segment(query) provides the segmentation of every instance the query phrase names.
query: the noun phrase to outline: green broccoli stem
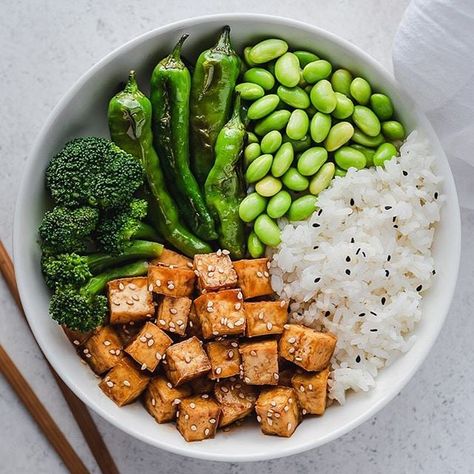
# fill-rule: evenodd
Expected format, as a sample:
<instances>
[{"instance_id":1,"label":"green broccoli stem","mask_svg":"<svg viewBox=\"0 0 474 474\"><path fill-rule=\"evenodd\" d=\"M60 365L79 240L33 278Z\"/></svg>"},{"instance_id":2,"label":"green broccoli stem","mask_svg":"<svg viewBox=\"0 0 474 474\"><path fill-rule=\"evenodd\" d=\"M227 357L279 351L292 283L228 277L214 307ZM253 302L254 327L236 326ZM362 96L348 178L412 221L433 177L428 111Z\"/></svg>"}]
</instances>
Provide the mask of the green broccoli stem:
<instances>
[{"instance_id":1,"label":"green broccoli stem","mask_svg":"<svg viewBox=\"0 0 474 474\"><path fill-rule=\"evenodd\" d=\"M137 229L133 234L132 239L137 239L151 241L155 241L155 242L160 240L160 236L152 226L143 222L140 222Z\"/></svg>"},{"instance_id":2,"label":"green broccoli stem","mask_svg":"<svg viewBox=\"0 0 474 474\"><path fill-rule=\"evenodd\" d=\"M120 255L111 255L103 253L90 254L85 257L91 273L96 274L101 272L108 268L124 263L131 260L155 258L160 256L163 250L163 245L156 242L140 240L133 240L128 244Z\"/></svg>"}]
</instances>

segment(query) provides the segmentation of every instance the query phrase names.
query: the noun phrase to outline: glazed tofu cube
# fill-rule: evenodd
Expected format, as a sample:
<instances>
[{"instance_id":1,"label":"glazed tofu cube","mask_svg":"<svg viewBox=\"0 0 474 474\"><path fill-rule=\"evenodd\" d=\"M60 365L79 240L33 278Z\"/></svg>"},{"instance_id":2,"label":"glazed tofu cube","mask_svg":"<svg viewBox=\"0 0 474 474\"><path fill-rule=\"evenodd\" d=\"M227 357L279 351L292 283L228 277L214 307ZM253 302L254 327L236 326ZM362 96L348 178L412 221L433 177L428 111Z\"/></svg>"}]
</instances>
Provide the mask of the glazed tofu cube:
<instances>
[{"instance_id":1,"label":"glazed tofu cube","mask_svg":"<svg viewBox=\"0 0 474 474\"><path fill-rule=\"evenodd\" d=\"M150 265L148 269L148 289L155 293L173 297L178 297L191 296L193 292L195 283L196 276L193 270L186 268L173 268L163 265Z\"/></svg>"},{"instance_id":2,"label":"glazed tofu cube","mask_svg":"<svg viewBox=\"0 0 474 474\"><path fill-rule=\"evenodd\" d=\"M193 263L192 259L171 250L167 249L163 249L162 254L158 257L150 261L150 265L159 265L157 264L168 266L172 268L184 268L193 269Z\"/></svg>"},{"instance_id":3,"label":"glazed tofu cube","mask_svg":"<svg viewBox=\"0 0 474 474\"><path fill-rule=\"evenodd\" d=\"M195 255L194 260L194 265L195 271L198 276L198 285L200 290L213 291L230 288L233 288L237 286L237 276L228 253L224 251L221 251L216 253L202 254Z\"/></svg>"},{"instance_id":4,"label":"glazed tofu cube","mask_svg":"<svg viewBox=\"0 0 474 474\"><path fill-rule=\"evenodd\" d=\"M278 346L276 340L264 340L240 344L240 353L242 358L243 372L243 379L245 383L252 385L277 385L279 379L278 356Z\"/></svg>"},{"instance_id":5,"label":"glazed tofu cube","mask_svg":"<svg viewBox=\"0 0 474 474\"><path fill-rule=\"evenodd\" d=\"M301 325L295 324L289 324L283 333L279 343L279 351L281 356L308 371L320 371L327 367L329 363L335 348L337 340L335 336L329 333L322 333Z\"/></svg>"},{"instance_id":6,"label":"glazed tofu cube","mask_svg":"<svg viewBox=\"0 0 474 474\"><path fill-rule=\"evenodd\" d=\"M326 408L327 392L327 385L329 374L329 368L327 368L318 373L297 373L292 378L292 385L296 393L303 415L307 413L311 414L322 415L324 414Z\"/></svg>"},{"instance_id":7,"label":"glazed tofu cube","mask_svg":"<svg viewBox=\"0 0 474 474\"><path fill-rule=\"evenodd\" d=\"M139 370L130 359L125 357L110 370L100 383L99 386L105 394L115 402L118 406L123 406L132 402L139 397L146 388L150 378L145 372Z\"/></svg>"},{"instance_id":8,"label":"glazed tofu cube","mask_svg":"<svg viewBox=\"0 0 474 474\"><path fill-rule=\"evenodd\" d=\"M242 291L245 299L248 299L263 296L272 295L273 291L270 280L269 267L269 262L268 258L261 258L257 259L241 260L234 262L234 267L238 277L238 284Z\"/></svg>"},{"instance_id":9,"label":"glazed tofu cube","mask_svg":"<svg viewBox=\"0 0 474 474\"><path fill-rule=\"evenodd\" d=\"M144 405L148 412L155 418L158 423L164 423L169 422L175 419L178 406L182 399L191 396L191 390L189 386L185 385L175 388L172 385L164 376L158 376L151 380L144 395Z\"/></svg>"},{"instance_id":10,"label":"glazed tofu cube","mask_svg":"<svg viewBox=\"0 0 474 474\"><path fill-rule=\"evenodd\" d=\"M140 365L142 370L154 371L160 362L167 349L172 345L173 341L168 335L154 324L150 322L147 322L131 343L126 347L125 351Z\"/></svg>"},{"instance_id":11,"label":"glazed tofu cube","mask_svg":"<svg viewBox=\"0 0 474 474\"><path fill-rule=\"evenodd\" d=\"M287 311L288 305L284 300L280 301L245 302L244 306L246 317L246 336L251 337L278 334L282 333L284 328L282 327L287 323L288 315Z\"/></svg>"},{"instance_id":12,"label":"glazed tofu cube","mask_svg":"<svg viewBox=\"0 0 474 474\"><path fill-rule=\"evenodd\" d=\"M206 375L204 375L190 381L189 384L191 386L193 394L199 395L212 393L214 388L215 382Z\"/></svg>"},{"instance_id":13,"label":"glazed tofu cube","mask_svg":"<svg viewBox=\"0 0 474 474\"><path fill-rule=\"evenodd\" d=\"M114 328L119 336L121 340L124 347L128 345L131 341L135 339L136 335L140 332L144 325L144 322L135 323L133 321L127 324L118 325L114 326Z\"/></svg>"},{"instance_id":14,"label":"glazed tofu cube","mask_svg":"<svg viewBox=\"0 0 474 474\"><path fill-rule=\"evenodd\" d=\"M202 398L202 396L195 396L185 399L180 403L177 415L177 421L176 426L182 436L189 442L202 440L214 437L216 432L220 416L220 408L218 404L210 398Z\"/></svg>"},{"instance_id":15,"label":"glazed tofu cube","mask_svg":"<svg viewBox=\"0 0 474 474\"><path fill-rule=\"evenodd\" d=\"M73 330L70 329L65 326L61 326L65 334L71 343L78 348L86 342L89 337L93 334L93 331L84 332Z\"/></svg>"},{"instance_id":16,"label":"glazed tofu cube","mask_svg":"<svg viewBox=\"0 0 474 474\"><path fill-rule=\"evenodd\" d=\"M192 304L188 317L187 336L195 336L199 338L199 339L203 339L201 323L198 315L195 309L195 305Z\"/></svg>"},{"instance_id":17,"label":"glazed tofu cube","mask_svg":"<svg viewBox=\"0 0 474 474\"><path fill-rule=\"evenodd\" d=\"M239 346L237 340L222 340L220 341L213 341L208 343L206 347L207 352L211 365L211 371L209 375L211 379L217 379L231 377L240 373L240 369L241 359L239 351Z\"/></svg>"},{"instance_id":18,"label":"glazed tofu cube","mask_svg":"<svg viewBox=\"0 0 474 474\"><path fill-rule=\"evenodd\" d=\"M239 382L233 382L229 380L216 383L214 390L214 394L217 402L218 402L222 412L219 424L220 427L226 426L249 415L254 410L256 399L256 392L253 387Z\"/></svg>"},{"instance_id":19,"label":"glazed tofu cube","mask_svg":"<svg viewBox=\"0 0 474 474\"><path fill-rule=\"evenodd\" d=\"M122 343L116 331L111 326L103 326L94 331L93 335L85 342L81 351L81 354L96 374L100 375L115 366L123 356L122 351Z\"/></svg>"},{"instance_id":20,"label":"glazed tofu cube","mask_svg":"<svg viewBox=\"0 0 474 474\"><path fill-rule=\"evenodd\" d=\"M148 289L148 282L147 277L139 277L135 278L125 278L111 281L107 284L110 315L110 324L122 324L144 320L153 316L155 311L151 292Z\"/></svg>"},{"instance_id":21,"label":"glazed tofu cube","mask_svg":"<svg viewBox=\"0 0 474 474\"><path fill-rule=\"evenodd\" d=\"M187 297L180 297L176 298L165 296L161 301L158 308L157 317L157 325L162 329L171 333L174 333L181 336L185 335L188 322L188 318L192 303L191 299Z\"/></svg>"},{"instance_id":22,"label":"glazed tofu cube","mask_svg":"<svg viewBox=\"0 0 474 474\"><path fill-rule=\"evenodd\" d=\"M166 361L165 370L169 379L174 386L178 386L185 382L198 377L208 372L211 368L210 362L206 353L203 348L200 340L194 337L173 345L166 350Z\"/></svg>"},{"instance_id":23,"label":"glazed tofu cube","mask_svg":"<svg viewBox=\"0 0 474 474\"><path fill-rule=\"evenodd\" d=\"M242 301L243 295L239 289L231 289L203 294L194 301L196 311L200 319L202 331L204 338L209 339L216 336L235 335L239 335L245 333L245 314Z\"/></svg>"},{"instance_id":24,"label":"glazed tofu cube","mask_svg":"<svg viewBox=\"0 0 474 474\"><path fill-rule=\"evenodd\" d=\"M297 427L301 420L301 413L297 402L297 398L293 388L280 386L262 391L257 400L255 409L257 414L257 419L264 434L286 437L290 437Z\"/></svg>"}]
</instances>

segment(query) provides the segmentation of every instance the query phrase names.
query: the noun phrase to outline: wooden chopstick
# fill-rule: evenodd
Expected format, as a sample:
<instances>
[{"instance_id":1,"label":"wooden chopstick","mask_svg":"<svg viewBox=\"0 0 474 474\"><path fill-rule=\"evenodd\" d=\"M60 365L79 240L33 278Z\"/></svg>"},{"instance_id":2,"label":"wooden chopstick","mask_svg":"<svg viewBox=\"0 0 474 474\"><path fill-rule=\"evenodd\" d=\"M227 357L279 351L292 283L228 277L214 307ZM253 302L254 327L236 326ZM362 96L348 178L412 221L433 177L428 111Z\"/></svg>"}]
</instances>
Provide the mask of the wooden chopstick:
<instances>
[{"instance_id":1,"label":"wooden chopstick","mask_svg":"<svg viewBox=\"0 0 474 474\"><path fill-rule=\"evenodd\" d=\"M85 465L69 443L66 438L53 419L32 389L1 345L0 346L0 370L23 403L42 430L71 473L84 474L88 474L89 472Z\"/></svg>"},{"instance_id":2,"label":"wooden chopstick","mask_svg":"<svg viewBox=\"0 0 474 474\"><path fill-rule=\"evenodd\" d=\"M104 441L85 404L73 393L56 373L47 360L47 364L57 383L91 451L100 469L103 474L119 474L119 471ZM24 312L16 282L14 268L12 260L1 240L0 241L0 270L19 309L22 315L26 318Z\"/></svg>"}]
</instances>

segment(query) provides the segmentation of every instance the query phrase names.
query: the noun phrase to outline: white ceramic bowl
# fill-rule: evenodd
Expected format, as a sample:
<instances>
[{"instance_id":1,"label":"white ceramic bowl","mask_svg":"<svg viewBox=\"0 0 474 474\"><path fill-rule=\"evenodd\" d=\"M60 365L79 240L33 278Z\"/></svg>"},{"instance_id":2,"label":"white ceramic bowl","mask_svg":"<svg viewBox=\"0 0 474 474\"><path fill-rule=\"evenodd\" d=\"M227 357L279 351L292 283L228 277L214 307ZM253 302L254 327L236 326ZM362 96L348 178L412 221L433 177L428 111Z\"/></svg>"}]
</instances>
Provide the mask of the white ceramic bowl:
<instances>
[{"instance_id":1,"label":"white ceramic bowl","mask_svg":"<svg viewBox=\"0 0 474 474\"><path fill-rule=\"evenodd\" d=\"M298 453L323 444L344 434L372 416L392 399L412 377L434 343L449 309L456 281L460 252L460 221L456 191L447 160L429 123L389 74L369 56L349 43L327 32L297 21L263 15L235 14L195 18L175 23L152 31L131 41L110 54L91 69L78 81L55 108L42 130L29 157L20 189L15 216L14 237L15 268L22 300L31 327L46 357L65 382L87 405L113 424L133 436L158 447L186 456L223 461L249 461L269 459ZM219 433L215 439L197 443L186 443L172 424L158 425L138 403L120 409L99 390L97 378L81 362L58 326L48 316L49 293L42 280L39 262L40 254L37 242L37 228L48 201L44 185L44 171L51 156L73 137L92 134L108 136L106 113L108 100L117 90L119 83L125 80L130 69L136 69L140 84L146 89L153 66L168 52L182 33L191 34L184 48L184 55L194 59L199 52L213 44L221 28L225 24L231 25L233 45L240 51L246 45L262 38L278 36L288 40L292 48L313 50L332 61L366 77L376 88L390 95L402 120L409 129L418 128L428 135L438 159L439 172L444 178L444 192L447 196L433 251L438 272L434 285L424 298L424 317L416 330L417 341L409 352L379 374L376 388L368 393L351 394L345 406L332 405L323 417L304 420L290 439L264 436L252 421L227 433Z\"/></svg>"}]
</instances>

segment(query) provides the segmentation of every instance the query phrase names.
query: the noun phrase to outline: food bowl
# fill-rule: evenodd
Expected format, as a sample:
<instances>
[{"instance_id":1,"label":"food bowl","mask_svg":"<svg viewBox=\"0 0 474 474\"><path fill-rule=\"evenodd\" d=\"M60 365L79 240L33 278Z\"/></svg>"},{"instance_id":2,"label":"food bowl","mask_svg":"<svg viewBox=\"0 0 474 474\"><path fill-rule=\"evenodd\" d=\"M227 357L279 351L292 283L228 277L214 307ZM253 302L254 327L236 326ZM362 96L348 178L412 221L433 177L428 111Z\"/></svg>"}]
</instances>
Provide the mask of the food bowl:
<instances>
[{"instance_id":1,"label":"food bowl","mask_svg":"<svg viewBox=\"0 0 474 474\"><path fill-rule=\"evenodd\" d=\"M321 445L337 438L359 425L384 407L405 385L415 373L433 345L446 317L455 287L460 255L460 220L456 189L446 157L428 121L387 72L368 55L351 44L325 31L297 21L264 15L244 14L230 14L189 19L156 29L131 41L114 51L89 70L68 92L53 111L43 128L28 159L19 192L14 224L14 252L15 268L22 301L31 328L46 357L67 385L91 408L118 428L147 443L178 454L204 459L226 461L252 461L270 459L295 454ZM152 69L159 59L165 56L182 33L191 34L182 53L193 61L200 51L212 45L219 31L225 23L231 25L233 46L239 51L246 45L266 37L283 37L294 48L314 50L320 55L365 77L379 90L391 96L401 119L409 130L416 128L427 134L438 161L438 172L444 178L443 191L447 198L437 230L433 250L437 271L432 288L424 294L422 319L415 332L417 339L411 350L379 373L376 388L370 391L350 394L344 406L332 405L323 417L314 417L304 421L290 439L262 435L255 422L249 421L240 427L219 434L215 439L187 444L172 424L158 425L139 403L120 408L102 393L95 375L84 366L60 328L48 315L49 292L43 281L40 269L40 250L37 244L37 230L48 201L44 183L44 172L50 158L71 138L90 134L108 136L106 112L108 101L131 69L135 69L141 86L146 90Z\"/></svg>"}]
</instances>

